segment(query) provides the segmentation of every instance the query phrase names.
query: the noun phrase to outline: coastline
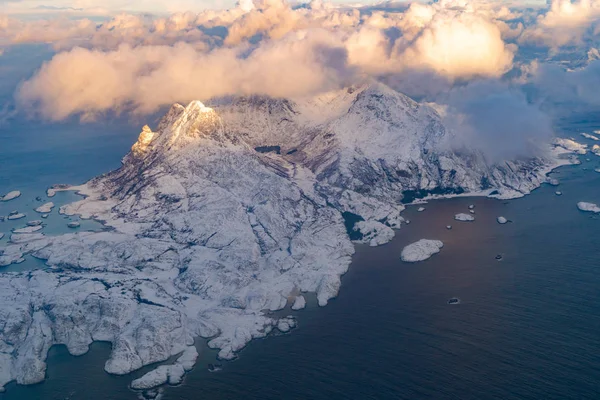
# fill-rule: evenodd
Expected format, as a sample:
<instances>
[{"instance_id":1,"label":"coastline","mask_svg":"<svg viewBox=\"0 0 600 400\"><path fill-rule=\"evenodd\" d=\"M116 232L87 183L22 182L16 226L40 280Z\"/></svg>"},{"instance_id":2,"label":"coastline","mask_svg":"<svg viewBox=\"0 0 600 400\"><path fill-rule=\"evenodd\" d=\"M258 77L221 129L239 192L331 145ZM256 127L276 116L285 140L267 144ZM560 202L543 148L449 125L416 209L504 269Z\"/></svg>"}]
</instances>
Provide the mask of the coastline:
<instances>
[{"instance_id":1,"label":"coastline","mask_svg":"<svg viewBox=\"0 0 600 400\"><path fill-rule=\"evenodd\" d=\"M124 225L120 220L111 219L111 209L116 204L109 200L103 198L102 192L94 189L91 185L95 178L82 185L67 187L50 188L47 193L54 195L58 191L73 191L84 198L83 200L65 205L60 208L60 213L66 215L78 215L83 219L93 219L101 223L105 226L109 226L117 230ZM267 318L263 323L264 331L258 331L244 338L234 346L238 351L255 338L264 337L270 334L274 328L279 326L279 321ZM339 269L329 290L328 298L333 298L337 296L340 286L336 283L347 271L350 266L350 259L347 264ZM456 197L477 197L485 194L488 198L491 192L481 192L479 193L467 193L459 195L441 196L421 199L425 201ZM561 160L557 158L555 163L542 170L544 175L561 166L571 163L567 160ZM210 329L204 337L213 346L218 347L222 345L214 341L216 331ZM289 299L286 295L286 302L280 300L278 304L271 307L271 311L287 307ZM234 353L229 350L227 353L222 353L221 358L230 359L234 357ZM168 357L174 356L184 349L179 347L173 351L169 351ZM123 233L135 234L136 230L134 227ZM513 198L521 197L529 193L521 193L521 195L510 197ZM386 243L393 238L393 234L389 239L380 244ZM321 307L327 303L319 300ZM570 153L566 149L561 154ZM82 349L75 352L80 354ZM141 367L149 364L140 364Z\"/></svg>"},{"instance_id":2,"label":"coastline","mask_svg":"<svg viewBox=\"0 0 600 400\"><path fill-rule=\"evenodd\" d=\"M503 202L485 198L449 200L430 205L424 213L418 213L415 207L407 207L406 216L415 222L391 243L380 248L359 245L348 274L344 276L340 296L326 308L317 307L312 296L308 297L310 306L298 315L299 329L289 334L252 342L234 363L224 363L221 374L207 371L207 363L213 363L217 352L207 349L204 340L198 340L201 355L195 368L180 386L164 386L164 400L198 396L209 399L241 399L246 390L252 391L249 397L272 400L287 387L294 386L297 396L326 400L323 394L333 390L331 383L319 382L309 386L298 385L299 380L310 381L317 374L327 374L336 383L335 390L348 390L349 398L357 400L369 395L352 386L376 378L388 383L372 390L370 395L385 399L409 394L429 383L422 374L428 371L437 377L429 388L439 394L466 389L489 395L489 390L506 395L507 381L499 374L482 386L477 380L466 387L462 380L452 381L453 374L446 374L449 367L457 374L482 379L514 357L522 363L521 373L538 364L521 354L522 346L540 352L546 336L545 322L579 303L572 303L583 295L582 302L587 301L587 288L593 288L593 252L578 258L574 254L590 248L591 242L580 242L580 234L569 253L560 246L562 234L544 228L560 222L559 231L575 229L582 224L593 230L598 220L579 213L572 202L581 198L597 199L598 191L575 192L582 183L571 178L576 175L598 183L598 174L577 168L570 168L562 172L564 197L553 196L554 188L547 185L517 202ZM133 400L138 395L127 388L129 382L148 370L121 377L108 376L101 369L110 349L99 352L95 346L89 357L72 358L63 347L59 361L49 358L48 381L43 385L23 387L7 386L6 400L35 400L43 393L48 399L59 388L77 399L86 393L75 381L82 373L89 377L89 389L98 388L118 400ZM400 264L398 257L404 245L423 236L423 231L448 243L441 255L416 266ZM457 210L465 210L469 204L475 204L478 217L475 224L458 225L451 231L445 231L445 224ZM468 349L476 358L488 354L489 361L476 373L469 368L470 359L457 359L455 352L467 340L478 345ZM564 387L559 379L542 387L536 384L510 386L521 396L547 394ZM578 281L565 280L578 287L578 295L569 296L569 287L559 287L556 274L564 273L566 265ZM559 345L551 361L568 360L571 353ZM499 213L510 217L516 223L500 226L494 219ZM454 296L462 300L459 306L447 306L446 301ZM537 320L531 321L530 309L540 304L548 306L536 309ZM544 258L543 253L549 245L557 257ZM505 253L502 263L493 259L498 252ZM540 229L547 233L533 238L530 234ZM555 372L573 376L568 367ZM563 210L551 223L550 216L558 210ZM330 359L339 359L345 366L336 366ZM423 331L433 335L423 343ZM89 396L89 400L102 400L101 396ZM373 329L383 323L386 329ZM590 393L581 387L577 393ZM544 291L531 298L539 290Z\"/></svg>"}]
</instances>

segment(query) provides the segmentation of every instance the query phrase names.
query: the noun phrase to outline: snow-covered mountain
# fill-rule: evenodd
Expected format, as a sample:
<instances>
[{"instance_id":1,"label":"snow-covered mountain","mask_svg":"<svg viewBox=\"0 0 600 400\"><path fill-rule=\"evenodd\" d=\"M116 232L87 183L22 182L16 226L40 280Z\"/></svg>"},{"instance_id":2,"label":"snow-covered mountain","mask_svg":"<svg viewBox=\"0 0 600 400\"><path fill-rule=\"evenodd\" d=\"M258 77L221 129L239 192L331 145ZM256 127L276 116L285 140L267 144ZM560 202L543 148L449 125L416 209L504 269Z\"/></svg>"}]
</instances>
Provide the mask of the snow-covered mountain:
<instances>
[{"instance_id":1,"label":"snow-covered mountain","mask_svg":"<svg viewBox=\"0 0 600 400\"><path fill-rule=\"evenodd\" d=\"M175 384L195 360L194 337L210 338L209 346L220 349L219 357L230 359L253 338L267 336L275 327L285 332L295 325L293 317L278 319L269 313L295 303L295 309L304 305L303 293L314 292L321 306L337 295L341 277L347 270L354 250L350 238L376 245L390 241L402 221L403 202L425 194L483 192L505 197L522 196L541 184L556 161L552 156L489 165L482 154L466 149L452 151L451 138L436 112L379 83L294 101L257 96L213 100L208 107L196 101L185 107L174 104L155 130L145 127L120 168L74 189L88 197L60 209L62 213L103 220L111 230L49 237L38 234L14 234L0 257L0 265L9 264L28 254L47 260L50 269L0 275L0 386L13 380L26 385L44 380L46 351L54 344L66 344L72 354L83 354L94 340L110 341L114 347L105 368L109 373L124 374L183 352L185 360L155 371L134 383L135 388L145 388L168 381Z\"/></svg>"}]
</instances>

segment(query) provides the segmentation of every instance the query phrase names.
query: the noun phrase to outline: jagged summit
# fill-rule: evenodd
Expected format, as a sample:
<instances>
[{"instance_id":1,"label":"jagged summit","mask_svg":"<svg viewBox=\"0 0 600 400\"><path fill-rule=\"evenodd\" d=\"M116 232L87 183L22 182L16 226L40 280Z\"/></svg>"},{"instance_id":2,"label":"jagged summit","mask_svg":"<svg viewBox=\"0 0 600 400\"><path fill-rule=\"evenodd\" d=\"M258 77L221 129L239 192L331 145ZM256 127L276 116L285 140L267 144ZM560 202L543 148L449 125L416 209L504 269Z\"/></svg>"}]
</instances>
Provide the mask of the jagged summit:
<instances>
[{"instance_id":1,"label":"jagged summit","mask_svg":"<svg viewBox=\"0 0 600 400\"><path fill-rule=\"evenodd\" d=\"M132 148L133 155L139 157L148 154L150 148L154 148L158 151L163 151L170 148L184 146L187 142L196 138L203 137L217 139L222 129L222 124L220 119L216 112L211 108L207 107L200 101L192 101L185 108L179 104L174 104L169 111L161 120L158 127L157 132L153 132L148 125L144 126L139 136L137 141Z\"/></svg>"},{"instance_id":2,"label":"jagged summit","mask_svg":"<svg viewBox=\"0 0 600 400\"><path fill-rule=\"evenodd\" d=\"M153 139L155 134L147 124L142 129L142 131L139 136L137 141L132 147L132 152L134 155L139 157L146 153L147 150Z\"/></svg>"},{"instance_id":3,"label":"jagged summit","mask_svg":"<svg viewBox=\"0 0 600 400\"><path fill-rule=\"evenodd\" d=\"M211 108L207 107L200 101L192 101L169 125L162 136L164 141L163 145L170 147L175 146L184 146L189 141L201 137L210 137L218 140L218 136L222 129L222 124L220 119L216 112Z\"/></svg>"}]
</instances>

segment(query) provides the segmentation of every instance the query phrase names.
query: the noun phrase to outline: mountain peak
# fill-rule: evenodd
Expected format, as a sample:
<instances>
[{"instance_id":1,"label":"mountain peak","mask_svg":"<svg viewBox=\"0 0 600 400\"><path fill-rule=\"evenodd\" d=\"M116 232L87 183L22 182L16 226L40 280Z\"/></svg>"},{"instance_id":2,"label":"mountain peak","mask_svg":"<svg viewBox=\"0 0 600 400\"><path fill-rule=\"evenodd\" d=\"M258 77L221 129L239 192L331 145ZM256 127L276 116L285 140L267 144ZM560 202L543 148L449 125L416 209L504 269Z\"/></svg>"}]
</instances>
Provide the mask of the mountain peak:
<instances>
[{"instance_id":1,"label":"mountain peak","mask_svg":"<svg viewBox=\"0 0 600 400\"><path fill-rule=\"evenodd\" d=\"M144 143L154 141L154 146L167 147L175 146L180 147L180 142L202 137L209 137L213 139L219 137L218 133L222 131L222 124L220 118L213 108L205 106L201 101L193 100L185 107L177 103L173 104L165 116L161 119L155 133L151 135L150 128L145 127L136 144L138 149L145 149Z\"/></svg>"},{"instance_id":2,"label":"mountain peak","mask_svg":"<svg viewBox=\"0 0 600 400\"><path fill-rule=\"evenodd\" d=\"M195 101L190 102L187 107L186 107L184 112L187 113L195 112L202 113L210 113L215 111L211 108L205 106L202 102L198 100L193 100Z\"/></svg>"},{"instance_id":3,"label":"mountain peak","mask_svg":"<svg viewBox=\"0 0 600 400\"><path fill-rule=\"evenodd\" d=\"M147 150L155 135L155 134L148 125L144 125L136 143L132 147L132 151L134 155L139 156L144 154Z\"/></svg>"},{"instance_id":4,"label":"mountain peak","mask_svg":"<svg viewBox=\"0 0 600 400\"><path fill-rule=\"evenodd\" d=\"M189 103L188 105L173 123L170 129L169 142L172 145L179 142L202 137L205 138L215 138L219 137L222 130L222 123L221 119L214 109L207 107L201 102L196 100Z\"/></svg>"}]
</instances>

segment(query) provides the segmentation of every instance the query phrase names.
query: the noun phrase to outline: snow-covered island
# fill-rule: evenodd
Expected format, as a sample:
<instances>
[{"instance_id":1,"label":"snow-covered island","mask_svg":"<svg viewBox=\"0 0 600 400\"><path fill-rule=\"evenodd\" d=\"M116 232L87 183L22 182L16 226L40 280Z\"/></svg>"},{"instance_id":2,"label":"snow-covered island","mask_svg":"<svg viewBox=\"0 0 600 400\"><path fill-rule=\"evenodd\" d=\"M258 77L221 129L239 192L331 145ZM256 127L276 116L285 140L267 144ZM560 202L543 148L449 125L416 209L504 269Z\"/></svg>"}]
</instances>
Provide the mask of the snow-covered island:
<instances>
[{"instance_id":1,"label":"snow-covered island","mask_svg":"<svg viewBox=\"0 0 600 400\"><path fill-rule=\"evenodd\" d=\"M600 139L596 136L586 133L581 133L581 137L582 136L588 139L596 141L599 141Z\"/></svg>"},{"instance_id":2,"label":"snow-covered island","mask_svg":"<svg viewBox=\"0 0 600 400\"><path fill-rule=\"evenodd\" d=\"M166 365L160 366L132 382L131 385L132 389L141 390L150 389L164 384L168 382L171 385L176 385L181 383L186 372L191 370L194 366L198 357L197 349L193 346L188 346L172 365Z\"/></svg>"},{"instance_id":3,"label":"snow-covered island","mask_svg":"<svg viewBox=\"0 0 600 400\"><path fill-rule=\"evenodd\" d=\"M26 214L21 213L17 212L12 212L7 218L7 220L15 220L22 219L26 217Z\"/></svg>"},{"instance_id":4,"label":"snow-covered island","mask_svg":"<svg viewBox=\"0 0 600 400\"><path fill-rule=\"evenodd\" d=\"M110 374L126 374L154 363L177 360L143 376L132 385L141 389L166 382L178 382L194 361L192 346L196 337L206 338L222 359L232 359L251 340L269 335L275 329L285 333L295 326L294 318L279 318L273 311L306 306L302 293L316 293L318 304L324 307L340 290L341 276L348 270L355 243L383 244L390 240L402 223L402 200L417 193L476 194L507 198L521 197L544 183L551 168L570 162L557 157L556 145L534 157L491 164L478 152L448 147L450 134L437 112L379 83L297 100L256 96L222 99L209 106L195 100L185 107L175 103L155 129L145 127L120 168L78 187L56 186L47 190L48 197L63 189L79 191L86 198L60 208L62 214L102 220L110 230L99 232L72 231L63 235L47 236L39 232L12 234L9 243L0 250L0 266L23 261L26 254L46 260L47 269L0 275L0 388L13 380L20 384L40 383L45 377L47 351L55 344L64 344L72 355L85 354L93 341L110 341L113 352L103 368ZM405 259L414 260L439 252L442 243L428 240L405 250Z\"/></svg>"},{"instance_id":5,"label":"snow-covered island","mask_svg":"<svg viewBox=\"0 0 600 400\"><path fill-rule=\"evenodd\" d=\"M53 202L48 202L39 207L35 209L36 212L44 214L50 213L55 206Z\"/></svg>"},{"instance_id":6,"label":"snow-covered island","mask_svg":"<svg viewBox=\"0 0 600 400\"><path fill-rule=\"evenodd\" d=\"M554 144L577 154L583 155L587 153L589 147L585 144L581 144L575 141L574 139L556 138Z\"/></svg>"},{"instance_id":7,"label":"snow-covered island","mask_svg":"<svg viewBox=\"0 0 600 400\"><path fill-rule=\"evenodd\" d=\"M454 216L454 219L458 221L467 222L471 222L475 220L475 218L473 215L464 213L459 213Z\"/></svg>"},{"instance_id":8,"label":"snow-covered island","mask_svg":"<svg viewBox=\"0 0 600 400\"><path fill-rule=\"evenodd\" d=\"M578 202L577 205L578 209L582 211L587 212L600 213L600 207L594 203L584 202Z\"/></svg>"},{"instance_id":9,"label":"snow-covered island","mask_svg":"<svg viewBox=\"0 0 600 400\"><path fill-rule=\"evenodd\" d=\"M429 259L433 255L440 252L441 248L443 247L443 243L438 240L422 239L405 247L401 253L401 257L402 261L411 263L423 261Z\"/></svg>"},{"instance_id":10,"label":"snow-covered island","mask_svg":"<svg viewBox=\"0 0 600 400\"><path fill-rule=\"evenodd\" d=\"M29 226L22 228L17 229L13 229L13 231L12 232L16 234L31 233L37 232L43 228L41 225L37 225L33 226Z\"/></svg>"},{"instance_id":11,"label":"snow-covered island","mask_svg":"<svg viewBox=\"0 0 600 400\"><path fill-rule=\"evenodd\" d=\"M17 198L21 196L21 192L19 191L12 191L3 196L0 196L0 201L2 201L6 202Z\"/></svg>"}]
</instances>

